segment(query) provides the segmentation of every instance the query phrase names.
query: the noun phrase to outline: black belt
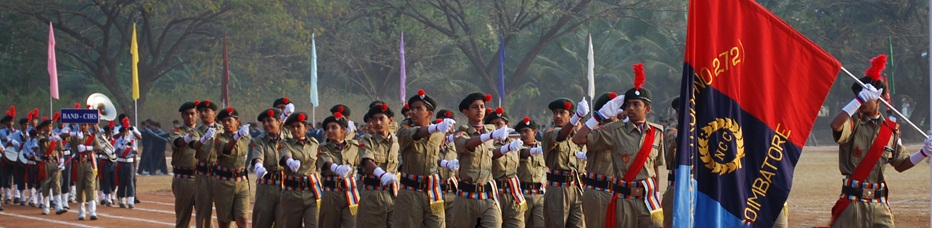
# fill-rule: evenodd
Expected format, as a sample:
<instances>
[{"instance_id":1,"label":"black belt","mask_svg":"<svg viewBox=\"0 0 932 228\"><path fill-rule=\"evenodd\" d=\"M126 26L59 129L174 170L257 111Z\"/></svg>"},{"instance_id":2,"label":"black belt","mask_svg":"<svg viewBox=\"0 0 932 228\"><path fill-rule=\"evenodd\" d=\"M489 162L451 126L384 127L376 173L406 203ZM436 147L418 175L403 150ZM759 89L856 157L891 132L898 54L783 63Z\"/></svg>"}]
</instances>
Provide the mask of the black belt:
<instances>
[{"instance_id":1,"label":"black belt","mask_svg":"<svg viewBox=\"0 0 932 228\"><path fill-rule=\"evenodd\" d=\"M401 184L406 186L422 190L429 190L431 185L427 182L421 182L407 178L401 177L399 181Z\"/></svg>"},{"instance_id":2,"label":"black belt","mask_svg":"<svg viewBox=\"0 0 932 228\"><path fill-rule=\"evenodd\" d=\"M382 186L380 179L372 178L364 178L363 180L363 184L366 185L378 187Z\"/></svg>"},{"instance_id":3,"label":"black belt","mask_svg":"<svg viewBox=\"0 0 932 228\"><path fill-rule=\"evenodd\" d=\"M217 169L213 170L213 174L221 177L230 178L234 178L247 176L245 171L239 172L235 172L216 170Z\"/></svg>"},{"instance_id":4,"label":"black belt","mask_svg":"<svg viewBox=\"0 0 932 228\"><path fill-rule=\"evenodd\" d=\"M645 194L645 189L642 187L631 188L618 185L613 185L612 190L616 193L622 194L627 196L631 196L635 198L643 198Z\"/></svg>"},{"instance_id":5,"label":"black belt","mask_svg":"<svg viewBox=\"0 0 932 228\"><path fill-rule=\"evenodd\" d=\"M882 189L870 189L856 188L848 186L842 186L842 193L844 194L858 197L862 199L867 199L867 200L880 198L884 198L888 196L888 192L886 188Z\"/></svg>"},{"instance_id":6,"label":"black belt","mask_svg":"<svg viewBox=\"0 0 932 228\"><path fill-rule=\"evenodd\" d=\"M574 182L575 180L575 174L565 175L561 175L550 173L546 173L546 177L548 181L565 183L568 182Z\"/></svg>"},{"instance_id":7,"label":"black belt","mask_svg":"<svg viewBox=\"0 0 932 228\"><path fill-rule=\"evenodd\" d=\"M486 183L480 186L461 181L460 181L458 185L459 190L466 192L475 192L479 193L488 192L492 192L496 189L489 183Z\"/></svg>"},{"instance_id":8,"label":"black belt","mask_svg":"<svg viewBox=\"0 0 932 228\"><path fill-rule=\"evenodd\" d=\"M599 180L593 179L586 177L582 177L582 182L587 186L595 187L605 189L611 189L612 186L610 182L606 180Z\"/></svg>"},{"instance_id":9,"label":"black belt","mask_svg":"<svg viewBox=\"0 0 932 228\"><path fill-rule=\"evenodd\" d=\"M543 186L542 185L541 183L534 183L526 182L522 182L520 185L522 189L526 190L535 189L539 189Z\"/></svg>"},{"instance_id":10,"label":"black belt","mask_svg":"<svg viewBox=\"0 0 932 228\"><path fill-rule=\"evenodd\" d=\"M280 171L268 171L267 174L260 178L262 179L281 180L283 177L283 171L279 170Z\"/></svg>"},{"instance_id":11,"label":"black belt","mask_svg":"<svg viewBox=\"0 0 932 228\"><path fill-rule=\"evenodd\" d=\"M327 180L323 180L322 183L322 187L329 188L340 188L342 189L344 187L342 181L337 181Z\"/></svg>"},{"instance_id":12,"label":"black belt","mask_svg":"<svg viewBox=\"0 0 932 228\"><path fill-rule=\"evenodd\" d=\"M187 175L194 175L195 173L196 172L192 169L185 169L181 168L173 167L173 172L174 174Z\"/></svg>"},{"instance_id":13,"label":"black belt","mask_svg":"<svg viewBox=\"0 0 932 228\"><path fill-rule=\"evenodd\" d=\"M457 189L456 185L451 184L441 183L440 185L441 191L447 192L448 191L454 192L457 191L458 187Z\"/></svg>"},{"instance_id":14,"label":"black belt","mask_svg":"<svg viewBox=\"0 0 932 228\"><path fill-rule=\"evenodd\" d=\"M196 171L203 173L209 173L211 172L211 168L208 166L197 165L196 167Z\"/></svg>"},{"instance_id":15,"label":"black belt","mask_svg":"<svg viewBox=\"0 0 932 228\"><path fill-rule=\"evenodd\" d=\"M309 182L304 179L300 180L293 180L285 179L282 184L286 187L296 188L300 190L301 189L308 189L311 187L310 186Z\"/></svg>"}]
</instances>

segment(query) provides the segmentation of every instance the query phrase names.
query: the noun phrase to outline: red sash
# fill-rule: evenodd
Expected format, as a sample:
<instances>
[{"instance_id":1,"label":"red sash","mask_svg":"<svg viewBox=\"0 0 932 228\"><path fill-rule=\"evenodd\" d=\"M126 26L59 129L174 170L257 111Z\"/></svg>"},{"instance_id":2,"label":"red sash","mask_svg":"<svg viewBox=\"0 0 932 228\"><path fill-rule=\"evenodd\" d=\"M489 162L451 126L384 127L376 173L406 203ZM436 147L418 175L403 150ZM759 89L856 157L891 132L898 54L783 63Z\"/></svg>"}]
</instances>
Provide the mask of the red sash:
<instances>
[{"instance_id":1,"label":"red sash","mask_svg":"<svg viewBox=\"0 0 932 228\"><path fill-rule=\"evenodd\" d=\"M655 128L647 124L644 125L648 128L644 137L644 141L642 144L637 156L632 164L627 170L622 180L629 183L634 180L644 166L648 158L653 145ZM607 207L605 227L615 227L616 221L615 215L616 209L616 202L619 196L618 194L613 194L610 202Z\"/></svg>"},{"instance_id":2,"label":"red sash","mask_svg":"<svg viewBox=\"0 0 932 228\"><path fill-rule=\"evenodd\" d=\"M880 129L878 135L874 142L873 142L864 159L858 164L850 178L859 182L863 182L873 169L873 168L884 152L884 148L891 138L897 124L887 118ZM830 224L833 224L841 213L848 207L852 200L844 198L840 198L832 208L832 216Z\"/></svg>"}]
</instances>

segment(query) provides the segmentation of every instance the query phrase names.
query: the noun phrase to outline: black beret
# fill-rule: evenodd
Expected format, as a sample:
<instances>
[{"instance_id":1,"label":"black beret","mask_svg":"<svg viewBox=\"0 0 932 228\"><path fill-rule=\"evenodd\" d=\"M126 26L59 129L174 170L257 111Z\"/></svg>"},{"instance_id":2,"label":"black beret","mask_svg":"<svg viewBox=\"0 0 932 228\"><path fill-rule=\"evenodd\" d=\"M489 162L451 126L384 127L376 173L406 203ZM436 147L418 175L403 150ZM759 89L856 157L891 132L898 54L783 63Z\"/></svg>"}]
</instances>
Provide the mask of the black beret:
<instances>
[{"instance_id":1,"label":"black beret","mask_svg":"<svg viewBox=\"0 0 932 228\"><path fill-rule=\"evenodd\" d=\"M298 113L293 113L287 117L284 124L286 125L290 125L295 122L301 122L306 124L307 125L308 116L306 113L302 112L296 112Z\"/></svg>"},{"instance_id":2,"label":"black beret","mask_svg":"<svg viewBox=\"0 0 932 228\"><path fill-rule=\"evenodd\" d=\"M671 101L671 105L673 109L678 110L679 110L680 106L680 97L676 97Z\"/></svg>"},{"instance_id":3,"label":"black beret","mask_svg":"<svg viewBox=\"0 0 932 228\"><path fill-rule=\"evenodd\" d=\"M21 118L18 122L20 123L18 124L25 124L29 122L29 119L25 118Z\"/></svg>"},{"instance_id":4,"label":"black beret","mask_svg":"<svg viewBox=\"0 0 932 228\"><path fill-rule=\"evenodd\" d=\"M9 115L5 115L1 120L0 118L0 122L8 122L13 120L13 117Z\"/></svg>"},{"instance_id":5,"label":"black beret","mask_svg":"<svg viewBox=\"0 0 932 228\"><path fill-rule=\"evenodd\" d=\"M50 125L52 122L52 120L48 119L44 120L43 120L38 123L37 128L41 128L45 126Z\"/></svg>"},{"instance_id":6,"label":"black beret","mask_svg":"<svg viewBox=\"0 0 932 228\"><path fill-rule=\"evenodd\" d=\"M557 98L549 103L548 107L551 111L559 109L561 109L573 112L575 106L572 101L567 98Z\"/></svg>"},{"instance_id":7,"label":"black beret","mask_svg":"<svg viewBox=\"0 0 932 228\"><path fill-rule=\"evenodd\" d=\"M448 118L453 119L455 120L455 116L452 111L446 109L442 109L438 111L437 111L435 115L435 118L440 119Z\"/></svg>"},{"instance_id":8,"label":"black beret","mask_svg":"<svg viewBox=\"0 0 932 228\"><path fill-rule=\"evenodd\" d=\"M218 109L218 105L217 107L216 103L212 102L209 100L205 100L200 102L196 102L195 101L197 110L208 108L214 111L217 111Z\"/></svg>"},{"instance_id":9,"label":"black beret","mask_svg":"<svg viewBox=\"0 0 932 228\"><path fill-rule=\"evenodd\" d=\"M272 107L275 107L279 105L286 105L291 103L289 98L285 97L281 97L283 98L279 98L274 101Z\"/></svg>"},{"instance_id":10,"label":"black beret","mask_svg":"<svg viewBox=\"0 0 932 228\"><path fill-rule=\"evenodd\" d=\"M409 104L407 103L406 102L401 110L401 114L403 115L406 115L409 110Z\"/></svg>"},{"instance_id":11,"label":"black beret","mask_svg":"<svg viewBox=\"0 0 932 228\"><path fill-rule=\"evenodd\" d=\"M180 112L184 112L185 110L192 109L196 108L196 104L193 102L185 102L179 107L178 111Z\"/></svg>"},{"instance_id":12,"label":"black beret","mask_svg":"<svg viewBox=\"0 0 932 228\"><path fill-rule=\"evenodd\" d=\"M648 103L649 105L651 102L651 93L645 88L638 89L634 88L632 88L627 91L624 98L626 103L622 105L622 107L626 107L626 105L627 101L636 99L640 99Z\"/></svg>"},{"instance_id":13,"label":"black beret","mask_svg":"<svg viewBox=\"0 0 932 228\"><path fill-rule=\"evenodd\" d=\"M125 118L128 118L128 114L127 116L124 112L124 114L119 114L116 120L121 120Z\"/></svg>"},{"instance_id":14,"label":"black beret","mask_svg":"<svg viewBox=\"0 0 932 228\"><path fill-rule=\"evenodd\" d=\"M617 97L617 94L613 92L608 92L610 93L605 93L601 94L595 98L593 105L592 111L597 111L601 109L607 102Z\"/></svg>"},{"instance_id":15,"label":"black beret","mask_svg":"<svg viewBox=\"0 0 932 228\"><path fill-rule=\"evenodd\" d=\"M334 105L330 110L331 113L334 114L337 112L339 112L344 116L348 117L351 116L351 111L349 107L345 105L341 104L336 104L338 105Z\"/></svg>"},{"instance_id":16,"label":"black beret","mask_svg":"<svg viewBox=\"0 0 932 228\"><path fill-rule=\"evenodd\" d=\"M375 106L382 106L380 105L384 104L386 103L380 100L375 100L370 103L368 107L371 108Z\"/></svg>"},{"instance_id":17,"label":"black beret","mask_svg":"<svg viewBox=\"0 0 932 228\"><path fill-rule=\"evenodd\" d=\"M515 131L520 131L524 128L530 128L533 130L537 130L537 124L533 120L528 117L524 117L523 119L516 124L514 126Z\"/></svg>"},{"instance_id":18,"label":"black beret","mask_svg":"<svg viewBox=\"0 0 932 228\"><path fill-rule=\"evenodd\" d=\"M505 113L501 107L498 107L495 111L490 113L486 114L484 120L483 119L484 124L491 124L491 122L495 120L500 118L507 122L509 122L508 116L507 113Z\"/></svg>"},{"instance_id":19,"label":"black beret","mask_svg":"<svg viewBox=\"0 0 932 228\"><path fill-rule=\"evenodd\" d=\"M344 128L344 129L348 127L348 123L346 119L342 114L337 113L333 115L335 116L330 116L324 119L321 125L322 125L323 128L326 128L328 124L332 122L338 124Z\"/></svg>"},{"instance_id":20,"label":"black beret","mask_svg":"<svg viewBox=\"0 0 932 228\"><path fill-rule=\"evenodd\" d=\"M368 111L365 115L366 121L367 122L369 118L370 118L377 114L383 114L390 118L394 117L394 114L387 104L382 103L382 104L370 106L369 110Z\"/></svg>"},{"instance_id":21,"label":"black beret","mask_svg":"<svg viewBox=\"0 0 932 228\"><path fill-rule=\"evenodd\" d=\"M221 120L228 117L233 117L238 119L239 118L239 114L237 110L236 110L231 107L227 107L227 108L220 111L217 115L217 119L220 120Z\"/></svg>"},{"instance_id":22,"label":"black beret","mask_svg":"<svg viewBox=\"0 0 932 228\"><path fill-rule=\"evenodd\" d=\"M281 114L281 111L277 108L270 108L263 111L257 116L257 120L258 122L262 122L266 117L271 117L277 119L278 119Z\"/></svg>"},{"instance_id":23,"label":"black beret","mask_svg":"<svg viewBox=\"0 0 932 228\"><path fill-rule=\"evenodd\" d=\"M866 85L870 84L878 90L883 89L881 96L882 99L888 92L886 88L886 82L879 80L874 80L869 77L862 77L859 81ZM855 96L857 96L863 88L860 84L856 83L854 83L851 88Z\"/></svg>"},{"instance_id":24,"label":"black beret","mask_svg":"<svg viewBox=\"0 0 932 228\"><path fill-rule=\"evenodd\" d=\"M464 110L469 109L469 105L478 100L480 100L486 103L491 101L491 95L489 94L484 94L476 92L477 93L472 93L468 95L460 102L458 107L460 111Z\"/></svg>"},{"instance_id":25,"label":"black beret","mask_svg":"<svg viewBox=\"0 0 932 228\"><path fill-rule=\"evenodd\" d=\"M436 101L431 97L427 95L426 94L422 88L420 91L419 89L418 94L417 94L409 98L407 103L409 106L415 102L419 101L425 103L425 105L428 109L428 111L432 111L436 109L437 105Z\"/></svg>"}]
</instances>

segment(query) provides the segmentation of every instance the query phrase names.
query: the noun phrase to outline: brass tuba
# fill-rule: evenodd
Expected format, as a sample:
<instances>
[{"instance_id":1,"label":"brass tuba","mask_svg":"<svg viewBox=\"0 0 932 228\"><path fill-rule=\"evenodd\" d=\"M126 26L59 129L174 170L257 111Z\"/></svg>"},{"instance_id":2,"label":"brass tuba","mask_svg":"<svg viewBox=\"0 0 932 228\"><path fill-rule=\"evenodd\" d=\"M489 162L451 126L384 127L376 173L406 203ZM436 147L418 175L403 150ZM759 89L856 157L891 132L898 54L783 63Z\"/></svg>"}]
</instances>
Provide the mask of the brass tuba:
<instances>
[{"instance_id":1,"label":"brass tuba","mask_svg":"<svg viewBox=\"0 0 932 228\"><path fill-rule=\"evenodd\" d=\"M111 121L116 118L117 114L115 107L111 101L108 97L100 93L95 93L90 95L87 99L87 105L91 106L91 108L99 110L99 118L102 120Z\"/></svg>"}]
</instances>

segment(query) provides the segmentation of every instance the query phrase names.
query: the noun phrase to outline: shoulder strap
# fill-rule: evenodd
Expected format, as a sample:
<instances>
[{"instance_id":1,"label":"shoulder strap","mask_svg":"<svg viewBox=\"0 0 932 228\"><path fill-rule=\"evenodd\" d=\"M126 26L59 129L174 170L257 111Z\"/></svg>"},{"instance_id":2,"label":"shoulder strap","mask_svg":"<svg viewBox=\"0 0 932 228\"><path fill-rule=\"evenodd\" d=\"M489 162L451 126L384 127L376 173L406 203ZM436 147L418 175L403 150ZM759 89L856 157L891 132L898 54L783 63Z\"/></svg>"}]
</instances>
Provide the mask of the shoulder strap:
<instances>
[{"instance_id":1,"label":"shoulder strap","mask_svg":"<svg viewBox=\"0 0 932 228\"><path fill-rule=\"evenodd\" d=\"M652 148L653 143L655 134L655 127L647 125L648 129L644 137L644 141L641 146L639 150L636 158L633 164L627 170L623 178L624 181L629 182L633 181L645 164Z\"/></svg>"},{"instance_id":2,"label":"shoulder strap","mask_svg":"<svg viewBox=\"0 0 932 228\"><path fill-rule=\"evenodd\" d=\"M873 169L873 168L883 153L884 148L889 141L893 133L895 123L890 120L885 120L885 124L880 129L878 135L868 151L868 152L864 159L859 163L851 177L851 179L859 181L864 181Z\"/></svg>"}]
</instances>

